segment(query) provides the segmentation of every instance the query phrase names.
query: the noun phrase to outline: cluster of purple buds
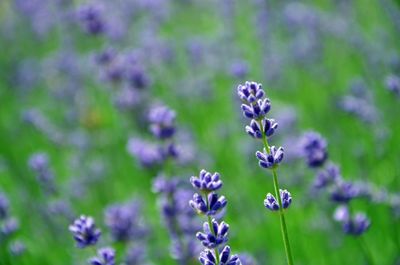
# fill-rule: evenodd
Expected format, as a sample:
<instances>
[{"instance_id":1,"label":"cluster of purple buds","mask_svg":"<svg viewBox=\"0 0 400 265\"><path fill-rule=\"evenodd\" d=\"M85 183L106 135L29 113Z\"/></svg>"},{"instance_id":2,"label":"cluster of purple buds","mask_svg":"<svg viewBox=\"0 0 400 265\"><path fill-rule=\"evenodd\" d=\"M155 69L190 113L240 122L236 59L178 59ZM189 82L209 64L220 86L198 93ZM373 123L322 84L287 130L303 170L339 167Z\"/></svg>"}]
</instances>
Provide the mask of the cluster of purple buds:
<instances>
[{"instance_id":1,"label":"cluster of purple buds","mask_svg":"<svg viewBox=\"0 0 400 265\"><path fill-rule=\"evenodd\" d=\"M302 138L302 148L303 154L309 167L314 168L320 167L324 164L328 157L327 147L327 143L325 139L319 134L315 132L311 131L304 134Z\"/></svg>"},{"instance_id":2,"label":"cluster of purple buds","mask_svg":"<svg viewBox=\"0 0 400 265\"><path fill-rule=\"evenodd\" d=\"M223 245L227 243L228 239L229 225L223 221L219 223L216 219L216 214L222 210L226 206L227 202L224 196L219 196L216 192L223 186L219 173L210 173L203 169L200 172L199 176L192 176L190 179L192 186L200 192L194 194L193 199L189 201L189 205L199 214L207 216L208 221L204 222L203 227L203 231L196 234L197 239L199 240L206 249L200 254L199 261L204 265L241 265L240 258L236 255L230 255L230 250L229 246L225 246L220 254L219 251Z\"/></svg>"},{"instance_id":3,"label":"cluster of purple buds","mask_svg":"<svg viewBox=\"0 0 400 265\"><path fill-rule=\"evenodd\" d=\"M330 163L323 169L318 172L314 181L313 186L313 187L317 189L321 189L326 187L339 181L342 177L341 178L340 168L336 165L332 163Z\"/></svg>"},{"instance_id":4,"label":"cluster of purple buds","mask_svg":"<svg viewBox=\"0 0 400 265\"><path fill-rule=\"evenodd\" d=\"M279 147L278 150L275 146L271 146L270 148L269 146L269 152L267 152L265 148L264 148L263 152L257 151L256 154L257 159L258 157L260 167L269 169L272 168L276 168L283 159L284 154L284 150L283 147Z\"/></svg>"},{"instance_id":5,"label":"cluster of purple buds","mask_svg":"<svg viewBox=\"0 0 400 265\"><path fill-rule=\"evenodd\" d=\"M371 224L371 223L367 216L363 213L357 213L353 216L350 215L350 212L348 206L342 205L337 208L334 214L334 219L342 224L343 230L346 234L355 236L359 236L363 234L363 233L367 231Z\"/></svg>"},{"instance_id":6,"label":"cluster of purple buds","mask_svg":"<svg viewBox=\"0 0 400 265\"><path fill-rule=\"evenodd\" d=\"M204 169L200 171L199 177L193 175L190 179L191 184L197 189L204 191L208 191L209 192L217 190L221 188L223 184L221 180L220 181L220 176L217 172L213 174L204 170Z\"/></svg>"},{"instance_id":7,"label":"cluster of purple buds","mask_svg":"<svg viewBox=\"0 0 400 265\"><path fill-rule=\"evenodd\" d=\"M89 264L92 265L115 265L115 251L113 248L109 247L105 247L98 250L98 254L97 256L90 259L89 260Z\"/></svg>"},{"instance_id":8,"label":"cluster of purple buds","mask_svg":"<svg viewBox=\"0 0 400 265\"><path fill-rule=\"evenodd\" d=\"M83 215L76 219L73 223L73 224L69 226L69 229L73 235L73 239L74 238L76 242L76 246L79 248L84 248L88 246L95 245L99 239L101 234L100 230L97 228L92 217L87 217Z\"/></svg>"},{"instance_id":9,"label":"cluster of purple buds","mask_svg":"<svg viewBox=\"0 0 400 265\"><path fill-rule=\"evenodd\" d=\"M356 186L351 182L348 182L341 180L337 181L336 182L331 193L331 200L332 200L338 203L347 203L358 195L358 190Z\"/></svg>"},{"instance_id":10,"label":"cluster of purple buds","mask_svg":"<svg viewBox=\"0 0 400 265\"><path fill-rule=\"evenodd\" d=\"M165 155L163 149L158 145L154 143L136 138L132 138L128 140L127 148L128 152L137 159L142 166L148 168L160 165L165 161Z\"/></svg>"},{"instance_id":11,"label":"cluster of purple buds","mask_svg":"<svg viewBox=\"0 0 400 265\"><path fill-rule=\"evenodd\" d=\"M279 208L279 204L274 196L270 193L269 192L266 196L266 198L264 201L264 206L268 209L272 211L278 211L280 207ZM280 189L280 195L282 204L282 208L284 209L288 208L291 204L292 200L291 193L286 190L284 190Z\"/></svg>"},{"instance_id":12,"label":"cluster of purple buds","mask_svg":"<svg viewBox=\"0 0 400 265\"><path fill-rule=\"evenodd\" d=\"M394 93L395 95L400 96L400 77L395 75L388 75L385 79L385 84L388 90Z\"/></svg>"},{"instance_id":13,"label":"cluster of purple buds","mask_svg":"<svg viewBox=\"0 0 400 265\"><path fill-rule=\"evenodd\" d=\"M171 139L174 135L176 130L175 125L175 120L176 116L176 112L165 106L161 105L160 106L156 106L151 109L149 114L148 119L150 123L150 130L153 135L157 138L162 140Z\"/></svg>"},{"instance_id":14,"label":"cluster of purple buds","mask_svg":"<svg viewBox=\"0 0 400 265\"><path fill-rule=\"evenodd\" d=\"M103 33L105 29L105 24L104 20L102 16L102 11L100 6L96 5L81 5L77 11L77 18L79 22L82 27L88 34L97 35Z\"/></svg>"},{"instance_id":15,"label":"cluster of purple buds","mask_svg":"<svg viewBox=\"0 0 400 265\"><path fill-rule=\"evenodd\" d=\"M272 136L277 128L278 128L278 123L276 123L274 119L264 119L260 122L255 121L257 120L252 119L250 123L250 125L246 126L245 129L248 134L254 138L258 139L262 139L263 135L265 135L268 137Z\"/></svg>"},{"instance_id":16,"label":"cluster of purple buds","mask_svg":"<svg viewBox=\"0 0 400 265\"><path fill-rule=\"evenodd\" d=\"M230 255L231 250L229 246L225 246L219 255L219 263L218 263L214 253L209 249L207 249L200 253L199 261L200 261L202 265L240 265L242 264L240 260L238 255Z\"/></svg>"},{"instance_id":17,"label":"cluster of purple buds","mask_svg":"<svg viewBox=\"0 0 400 265\"><path fill-rule=\"evenodd\" d=\"M241 106L242 111L244 116L251 119L260 120L264 118L266 114L270 111L271 107L270 100L266 96L264 99L265 93L262 88L261 84L246 81L245 85L239 85L237 91L239 97L243 103Z\"/></svg>"},{"instance_id":18,"label":"cluster of purple buds","mask_svg":"<svg viewBox=\"0 0 400 265\"><path fill-rule=\"evenodd\" d=\"M177 146L174 144L173 139L176 130L175 123L175 117L176 115L174 111L165 106L157 106L151 108L148 118L150 123L150 130L155 137L161 141L161 143L152 143L136 138L129 139L127 148L129 153L138 159L141 165L145 167L152 167L157 165L161 165L169 158L177 158L179 154Z\"/></svg>"},{"instance_id":19,"label":"cluster of purple buds","mask_svg":"<svg viewBox=\"0 0 400 265\"><path fill-rule=\"evenodd\" d=\"M205 232L198 232L196 235L197 239L202 243L204 247L209 248L215 248L222 244L226 243L228 240L229 225L222 221L219 225L216 220L212 220L211 225L213 226L211 227L210 228L210 224L206 222L203 225L203 231Z\"/></svg>"}]
</instances>

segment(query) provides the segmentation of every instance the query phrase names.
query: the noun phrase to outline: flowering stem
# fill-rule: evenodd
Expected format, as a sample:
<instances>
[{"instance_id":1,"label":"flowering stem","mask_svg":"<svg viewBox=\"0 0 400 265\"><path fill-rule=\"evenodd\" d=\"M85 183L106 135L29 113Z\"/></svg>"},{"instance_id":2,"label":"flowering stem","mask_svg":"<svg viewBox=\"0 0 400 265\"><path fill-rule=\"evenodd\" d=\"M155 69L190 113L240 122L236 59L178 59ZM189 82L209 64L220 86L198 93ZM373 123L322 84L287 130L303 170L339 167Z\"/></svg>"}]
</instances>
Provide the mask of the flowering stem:
<instances>
[{"instance_id":1,"label":"flowering stem","mask_svg":"<svg viewBox=\"0 0 400 265\"><path fill-rule=\"evenodd\" d=\"M212 224L212 221L210 215L207 215L208 220L208 224L212 233L216 236L217 236L216 231L215 232ZM215 252L216 260L218 265L220 264L220 260L218 247L217 246L214 250ZM209 209L209 204L208 195L209 194L205 193L207 209Z\"/></svg>"},{"instance_id":2,"label":"flowering stem","mask_svg":"<svg viewBox=\"0 0 400 265\"><path fill-rule=\"evenodd\" d=\"M277 178L276 168L272 168L273 178L274 187L276 199L278 200L279 208L279 212L281 228L282 237L284 242L285 251L288 265L294 265L291 250L288 233L285 218L283 209L282 204L282 200L280 195L278 177ZM267 153L270 154L270 150L267 137L266 138L265 132L262 132L262 139L264 147L265 148ZM263 128L262 122L263 121L259 120L260 128Z\"/></svg>"}]
</instances>

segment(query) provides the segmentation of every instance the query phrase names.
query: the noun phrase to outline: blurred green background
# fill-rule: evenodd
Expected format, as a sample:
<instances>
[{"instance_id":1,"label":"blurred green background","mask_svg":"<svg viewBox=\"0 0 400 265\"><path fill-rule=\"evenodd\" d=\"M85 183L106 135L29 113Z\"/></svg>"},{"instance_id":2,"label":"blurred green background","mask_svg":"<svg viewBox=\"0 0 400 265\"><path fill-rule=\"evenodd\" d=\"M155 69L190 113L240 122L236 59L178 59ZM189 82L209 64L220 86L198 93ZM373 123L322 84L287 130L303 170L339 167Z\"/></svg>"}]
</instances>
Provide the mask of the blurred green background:
<instances>
[{"instance_id":1,"label":"blurred green background","mask_svg":"<svg viewBox=\"0 0 400 265\"><path fill-rule=\"evenodd\" d=\"M51 8L41 16L48 18L55 17L52 27L44 34L38 34L33 28L34 18L24 15L13 1L5 0L0 3L1 38L0 67L0 189L8 195L12 215L19 219L21 228L15 236L25 243L27 250L21 257L12 257L5 246L1 246L0 264L84 264L84 259L93 254L91 250L77 250L68 229L69 220L55 219L39 210L48 202L27 162L32 154L39 151L47 152L60 192L54 199L67 198L75 213L91 215L106 235L103 219L103 209L111 203L125 201L133 196L143 201L143 219L154 228L149 245L150 258L154 264L174 264L168 253L168 235L162 223L151 186L156 170L145 170L126 152L128 137L138 135L150 138L143 129L148 125L135 122L132 113L119 111L112 100L116 88L108 83L99 81L87 63L96 51L111 46L119 50L140 49L144 46L145 30L155 25L152 33L172 47L174 59L170 61L153 63L144 62L152 81L148 94L152 100L161 101L176 111L178 130L191 131L196 147L197 163L175 167L176 174L187 180L203 168L221 173L224 184L222 191L229 201L225 220L231 225L230 244L235 252L248 252L256 258L259 264L285 264L283 244L281 239L278 215L267 212L263 206L264 195L273 189L271 175L258 167L253 153L262 148L244 133L245 120L241 118L240 105L236 97L236 85L252 79L263 84L272 102L272 116L278 120L284 110L293 110L297 123L271 141L276 145L283 145L287 135L298 135L310 129L320 132L328 141L330 159L340 165L345 179L368 181L391 193L399 192L400 156L397 149L400 144L400 99L386 89L384 80L387 75L396 73L395 63L399 60L400 8L395 2L385 1L264 1L160 1L146 11L138 11L128 25L126 35L121 39L112 39L102 36L90 36ZM329 202L327 196L316 196L309 191L315 173L307 169L301 160L281 165L279 172L280 183L293 194L293 203L286 215L295 264L367 264L358 238L346 236L331 218L335 205ZM357 200L353 207L367 213L373 223L370 229L362 238L371 252L376 264L400 264L400 221L395 218L389 206ZM339 109L338 101L349 92L353 80L363 80L379 117L371 122L365 122ZM78 132L90 139L88 147L83 150L69 143L58 144L23 119L23 112L33 108L40 110L51 124L66 135ZM77 94L71 103L61 96L54 96L61 87L71 81L67 71L43 66L44 62L61 54L74 61L72 69L78 72ZM233 77L227 69L237 59L246 62L249 70L245 77ZM85 196L79 198L70 195L69 183L87 179ZM193 63L186 47L192 41L202 44L202 59ZM18 80L22 64L35 81L29 88ZM64 4L68 10L77 8L83 1ZM164 10L168 14L160 19L154 14ZM74 119L67 120L68 112L74 112ZM284 145L288 152L297 146Z\"/></svg>"}]
</instances>

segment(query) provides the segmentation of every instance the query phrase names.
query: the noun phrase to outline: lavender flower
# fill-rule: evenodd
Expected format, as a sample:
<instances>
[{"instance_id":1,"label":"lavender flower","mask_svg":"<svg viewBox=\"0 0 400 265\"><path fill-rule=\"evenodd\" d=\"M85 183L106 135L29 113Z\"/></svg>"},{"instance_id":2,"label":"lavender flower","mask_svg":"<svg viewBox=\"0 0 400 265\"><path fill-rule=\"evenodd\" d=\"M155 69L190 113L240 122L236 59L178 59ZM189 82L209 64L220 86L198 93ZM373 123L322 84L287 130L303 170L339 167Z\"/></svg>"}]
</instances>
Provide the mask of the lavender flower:
<instances>
[{"instance_id":1,"label":"lavender flower","mask_svg":"<svg viewBox=\"0 0 400 265\"><path fill-rule=\"evenodd\" d=\"M264 90L263 90L261 85L254 82L246 82L245 85L239 85L237 91L239 97L243 103L241 106L242 111L244 116L248 118L253 119L260 120L264 118L266 114L270 111L271 106L269 98L263 98L265 94Z\"/></svg>"},{"instance_id":2,"label":"lavender flower","mask_svg":"<svg viewBox=\"0 0 400 265\"><path fill-rule=\"evenodd\" d=\"M308 132L303 135L302 144L303 153L306 159L308 166L312 167L313 168L322 166L328 157L326 140L319 134L311 131L312 132Z\"/></svg>"},{"instance_id":3,"label":"lavender flower","mask_svg":"<svg viewBox=\"0 0 400 265\"><path fill-rule=\"evenodd\" d=\"M192 186L204 192L216 191L222 187L222 182L220 179L220 174L216 172L213 174L204 170L201 170L199 176L199 177L192 176L190 179Z\"/></svg>"},{"instance_id":4,"label":"lavender flower","mask_svg":"<svg viewBox=\"0 0 400 265\"><path fill-rule=\"evenodd\" d=\"M153 167L161 164L165 161L165 156L163 151L161 147L155 144L136 138L132 138L128 140L127 148L129 153L136 158L143 167Z\"/></svg>"},{"instance_id":5,"label":"lavender flower","mask_svg":"<svg viewBox=\"0 0 400 265\"><path fill-rule=\"evenodd\" d=\"M348 207L344 205L342 205L337 208L334 214L334 219L342 224L343 228L343 230L346 234L351 235L358 236L362 234L370 227L371 223L370 221L364 213L356 213L354 217L350 217L350 212Z\"/></svg>"},{"instance_id":6,"label":"lavender flower","mask_svg":"<svg viewBox=\"0 0 400 265\"><path fill-rule=\"evenodd\" d=\"M398 96L400 96L400 77L395 75L388 75L385 79L385 84L388 90L392 92Z\"/></svg>"},{"instance_id":7,"label":"lavender flower","mask_svg":"<svg viewBox=\"0 0 400 265\"><path fill-rule=\"evenodd\" d=\"M69 226L69 229L73 235L74 238L76 242L77 247L79 248L83 248L91 245L95 245L99 239L101 234L100 230L96 228L93 218L82 215L80 218L76 219L73 224Z\"/></svg>"},{"instance_id":8,"label":"lavender flower","mask_svg":"<svg viewBox=\"0 0 400 265\"><path fill-rule=\"evenodd\" d=\"M109 247L105 247L98 250L98 256L90 259L89 262L92 265L115 265L115 251L113 248Z\"/></svg>"},{"instance_id":9,"label":"lavender flower","mask_svg":"<svg viewBox=\"0 0 400 265\"><path fill-rule=\"evenodd\" d=\"M273 211L279 210L282 236L284 243L288 264L293 264L288 234L287 232L283 209L290 206L292 199L290 193L286 190L281 190L279 187L279 183L277 175L277 167L282 162L284 155L284 149L281 147L277 148L269 145L269 137L273 135L278 126L275 120L266 118L266 114L271 110L271 104L269 98L265 97L265 93L260 84L248 81L243 85L239 85L237 89L237 93L242 102L241 109L244 116L251 119L250 125L246 127L246 132L255 139L262 139L263 151L257 151L255 154L258 160L259 166L263 168L271 169L273 177L273 182L278 200L270 193L267 194L264 203L265 207Z\"/></svg>"},{"instance_id":10,"label":"lavender flower","mask_svg":"<svg viewBox=\"0 0 400 265\"><path fill-rule=\"evenodd\" d=\"M241 264L241 263L237 255L230 257L230 249L227 245L222 251L220 255L219 252L220 247L228 241L228 237L229 225L224 222L219 223L214 219L210 219L227 204L227 202L224 196L219 196L215 191L219 189L222 185L222 182L218 173L212 174L204 170L200 170L200 178L194 177L190 179L192 186L200 191L204 194L205 198L198 194L194 194L193 199L189 201L190 206L198 213L207 215L207 220L203 225L203 232L198 232L196 235L197 239L207 248L200 254L199 261L204 265L216 265L227 264L231 265L236 264Z\"/></svg>"},{"instance_id":11,"label":"lavender flower","mask_svg":"<svg viewBox=\"0 0 400 265\"><path fill-rule=\"evenodd\" d=\"M351 182L339 181L334 187L331 193L331 199L336 202L341 203L347 203L352 199L358 195L358 193L356 187Z\"/></svg>"},{"instance_id":12,"label":"lavender flower","mask_svg":"<svg viewBox=\"0 0 400 265\"><path fill-rule=\"evenodd\" d=\"M340 180L341 178L340 168L334 164L332 163L331 163L326 166L326 168L318 172L314 181L313 186L313 187L317 189L321 189L327 187L327 186L336 182Z\"/></svg>"},{"instance_id":13,"label":"lavender flower","mask_svg":"<svg viewBox=\"0 0 400 265\"><path fill-rule=\"evenodd\" d=\"M214 193L210 193L206 196L208 196L208 205L201 195L200 195L196 193L193 195L193 199L189 201L189 205L199 214L204 214L208 216L214 215L221 211L227 205L227 201L224 196L219 196L218 194Z\"/></svg>"},{"instance_id":14,"label":"lavender flower","mask_svg":"<svg viewBox=\"0 0 400 265\"><path fill-rule=\"evenodd\" d=\"M102 11L100 6L98 5L84 5L80 6L77 12L77 17L83 29L88 33L93 35L97 35L103 33L105 29L105 25L104 21L102 17Z\"/></svg>"},{"instance_id":15,"label":"lavender flower","mask_svg":"<svg viewBox=\"0 0 400 265\"><path fill-rule=\"evenodd\" d=\"M342 205L338 207L337 207L334 214L334 220L338 221L339 222L345 222L350 219L350 214L349 209L347 205Z\"/></svg>"},{"instance_id":16,"label":"lavender flower","mask_svg":"<svg viewBox=\"0 0 400 265\"><path fill-rule=\"evenodd\" d=\"M277 150L275 146L271 146L269 150L269 152L268 153L264 147L264 152L257 151L255 156L259 159L259 163L260 167L267 168L276 168L278 165L283 159L284 153L284 149L280 146Z\"/></svg>"},{"instance_id":17,"label":"lavender flower","mask_svg":"<svg viewBox=\"0 0 400 265\"><path fill-rule=\"evenodd\" d=\"M172 137L175 133L175 121L176 115L174 111L165 106L156 106L151 109L149 114L150 128L151 131L154 136L160 139L168 139Z\"/></svg>"},{"instance_id":18,"label":"lavender flower","mask_svg":"<svg viewBox=\"0 0 400 265\"><path fill-rule=\"evenodd\" d=\"M278 203L274 196L270 193L269 192L266 196L266 199L264 201L264 206L268 209L272 210L273 211L278 211L279 209L280 208Z\"/></svg>"},{"instance_id":19,"label":"lavender flower","mask_svg":"<svg viewBox=\"0 0 400 265\"><path fill-rule=\"evenodd\" d=\"M151 82L150 79L143 68L136 65L134 65L127 68L126 73L126 77L130 85L135 88L139 89L143 89L149 86Z\"/></svg>"},{"instance_id":20,"label":"lavender flower","mask_svg":"<svg viewBox=\"0 0 400 265\"><path fill-rule=\"evenodd\" d=\"M278 203L274 196L270 193L269 192L266 196L266 198L264 201L264 206L268 209L272 211L278 211L279 209L280 208ZM291 193L286 190L284 190L280 189L280 193L282 204L282 208L285 209L289 207L292 201Z\"/></svg>"},{"instance_id":21,"label":"lavender flower","mask_svg":"<svg viewBox=\"0 0 400 265\"><path fill-rule=\"evenodd\" d=\"M199 260L203 265L240 265L242 264L238 256L239 255L232 255L231 257L230 253L231 251L229 246L225 246L219 256L219 264L215 255L211 250L207 249L202 252L201 252Z\"/></svg>"},{"instance_id":22,"label":"lavender flower","mask_svg":"<svg viewBox=\"0 0 400 265\"><path fill-rule=\"evenodd\" d=\"M8 199L4 193L0 192L0 220L7 218L9 213L9 203Z\"/></svg>"},{"instance_id":23,"label":"lavender flower","mask_svg":"<svg viewBox=\"0 0 400 265\"><path fill-rule=\"evenodd\" d=\"M228 237L229 225L224 222L218 223L214 218L211 222L212 227L211 229L209 223L205 222L203 225L203 231L205 232L198 232L196 235L197 239L200 240L204 247L210 248L214 248L218 247L222 244L226 243L228 241Z\"/></svg>"},{"instance_id":24,"label":"lavender flower","mask_svg":"<svg viewBox=\"0 0 400 265\"><path fill-rule=\"evenodd\" d=\"M278 124L276 123L274 119L263 119L261 122L261 127L259 122L253 119L252 119L249 126L246 126L245 129L248 134L254 138L261 139L262 139L263 135L265 135L268 137L272 136L277 128L278 128Z\"/></svg>"},{"instance_id":25,"label":"lavender flower","mask_svg":"<svg viewBox=\"0 0 400 265\"><path fill-rule=\"evenodd\" d=\"M361 213L357 213L354 217L355 218L350 219L346 222L343 223L343 229L346 234L358 236L364 233L370 227L371 223L370 221L365 214Z\"/></svg>"}]
</instances>

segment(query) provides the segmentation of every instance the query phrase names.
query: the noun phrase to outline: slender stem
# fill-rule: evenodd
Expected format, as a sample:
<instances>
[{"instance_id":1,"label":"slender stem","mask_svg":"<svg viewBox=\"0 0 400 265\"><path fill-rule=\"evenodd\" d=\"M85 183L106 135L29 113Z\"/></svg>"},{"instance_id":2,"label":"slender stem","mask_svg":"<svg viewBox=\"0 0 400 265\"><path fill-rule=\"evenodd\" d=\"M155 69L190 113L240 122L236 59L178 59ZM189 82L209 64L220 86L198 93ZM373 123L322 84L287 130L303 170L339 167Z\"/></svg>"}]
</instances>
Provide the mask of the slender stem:
<instances>
[{"instance_id":1,"label":"slender stem","mask_svg":"<svg viewBox=\"0 0 400 265\"><path fill-rule=\"evenodd\" d=\"M368 246L365 241L363 237L364 236L359 236L359 240L361 247L363 250L365 256L367 260L369 265L375 265L374 260L372 256L372 254L368 247Z\"/></svg>"},{"instance_id":2,"label":"slender stem","mask_svg":"<svg viewBox=\"0 0 400 265\"><path fill-rule=\"evenodd\" d=\"M274 187L279 206L279 213L281 226L281 230L286 254L287 260L288 265L293 265L293 260L291 250L288 233L286 223L285 217L282 205L282 201L279 190L279 185L277 176L276 172L276 168L272 170L273 174L273 177Z\"/></svg>"},{"instance_id":3,"label":"slender stem","mask_svg":"<svg viewBox=\"0 0 400 265\"><path fill-rule=\"evenodd\" d=\"M284 242L285 251L288 265L294 265L293 261L290 244L289 239L289 237L287 229L286 222L282 205L282 200L280 195L278 177L277 178L276 168L272 168L273 178L274 188L276 197L278 201L279 207L279 212L281 228L282 237ZM270 150L267 137L266 136L264 131L262 129L262 139L264 147L265 148L267 153L270 154ZM260 128L263 128L262 120L257 121L259 122Z\"/></svg>"},{"instance_id":4,"label":"slender stem","mask_svg":"<svg viewBox=\"0 0 400 265\"><path fill-rule=\"evenodd\" d=\"M215 235L213 236L217 236L216 231L215 232L212 224L212 222L211 218L208 214L207 216L208 220L208 224L212 233ZM216 260L218 265L220 264L220 260L218 247L216 246L214 250L215 252ZM209 204L208 195L209 194L205 193L207 209L209 209Z\"/></svg>"}]
</instances>

